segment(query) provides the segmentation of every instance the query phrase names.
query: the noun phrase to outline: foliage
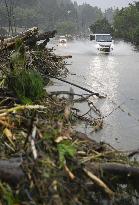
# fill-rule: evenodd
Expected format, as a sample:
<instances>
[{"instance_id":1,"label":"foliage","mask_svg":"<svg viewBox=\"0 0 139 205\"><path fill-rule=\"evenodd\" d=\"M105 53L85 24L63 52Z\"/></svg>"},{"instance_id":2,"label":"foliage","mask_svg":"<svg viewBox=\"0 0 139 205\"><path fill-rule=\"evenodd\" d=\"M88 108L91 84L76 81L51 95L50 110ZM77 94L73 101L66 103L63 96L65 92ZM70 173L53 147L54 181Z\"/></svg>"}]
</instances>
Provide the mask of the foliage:
<instances>
[{"instance_id":1,"label":"foliage","mask_svg":"<svg viewBox=\"0 0 139 205\"><path fill-rule=\"evenodd\" d=\"M54 29L62 22L72 22L72 28L73 30L73 25L76 25L76 29L79 31L86 31L90 25L103 16L101 9L100 9L96 7L92 7L91 5L87 4L78 5L77 2L73 2L68 0L35 0L26 1L28 0L17 0L12 9L14 18L12 24L14 24L15 22L16 27L21 27L25 28L27 27L38 26L44 30L49 30ZM0 22L2 26L8 26L8 18L7 11L3 2L2 0L0 3ZM11 0L7 1L10 7L10 1ZM65 25L65 29L67 29L66 23ZM11 19L13 18L12 16Z\"/></svg>"},{"instance_id":2,"label":"foliage","mask_svg":"<svg viewBox=\"0 0 139 205\"><path fill-rule=\"evenodd\" d=\"M91 5L85 3L85 4L79 6L78 11L79 21L79 25L80 29L84 30L82 31L87 31L89 27L90 27L92 23L94 23L98 20L103 18L103 15L100 9L96 7L92 7Z\"/></svg>"},{"instance_id":3,"label":"foliage","mask_svg":"<svg viewBox=\"0 0 139 205\"><path fill-rule=\"evenodd\" d=\"M139 2L135 2L134 4L130 4L129 6L118 11L114 18L114 24L115 34L117 37L124 38L126 40L128 40L136 44L139 44L139 39L138 35L139 29L138 27L139 23L139 8L138 4Z\"/></svg>"},{"instance_id":4,"label":"foliage","mask_svg":"<svg viewBox=\"0 0 139 205\"><path fill-rule=\"evenodd\" d=\"M74 157L75 153L76 155L76 150L75 146L70 143L72 142L66 141L64 142L63 142L59 144L58 145L58 149L59 155L60 165L63 166L65 165L66 161L65 157Z\"/></svg>"},{"instance_id":5,"label":"foliage","mask_svg":"<svg viewBox=\"0 0 139 205\"><path fill-rule=\"evenodd\" d=\"M5 184L6 183L2 184L0 181L0 197L3 202L3 204L10 205L15 205L17 201L14 197L13 194L12 190L9 185Z\"/></svg>"},{"instance_id":6,"label":"foliage","mask_svg":"<svg viewBox=\"0 0 139 205\"><path fill-rule=\"evenodd\" d=\"M7 34L7 33L6 29L2 28L0 28L0 36L6 36Z\"/></svg>"},{"instance_id":7,"label":"foliage","mask_svg":"<svg viewBox=\"0 0 139 205\"><path fill-rule=\"evenodd\" d=\"M90 30L94 33L113 33L113 29L111 25L109 24L108 20L104 18L104 19L96 21L92 26L91 24Z\"/></svg>"},{"instance_id":8,"label":"foliage","mask_svg":"<svg viewBox=\"0 0 139 205\"><path fill-rule=\"evenodd\" d=\"M117 9L110 8L106 9L104 13L104 17L107 19L110 24L113 24L114 20L114 18L116 14L118 11L118 9Z\"/></svg>"},{"instance_id":9,"label":"foliage","mask_svg":"<svg viewBox=\"0 0 139 205\"><path fill-rule=\"evenodd\" d=\"M60 23L57 25L57 30L59 34L75 34L76 32L76 25L73 23L69 21L64 22Z\"/></svg>"},{"instance_id":10,"label":"foliage","mask_svg":"<svg viewBox=\"0 0 139 205\"><path fill-rule=\"evenodd\" d=\"M26 67L25 66L26 59L25 54L25 50L23 42L22 43L21 39L17 39L16 42L15 51L11 54L10 58L10 62L14 70L22 68Z\"/></svg>"},{"instance_id":11,"label":"foliage","mask_svg":"<svg viewBox=\"0 0 139 205\"><path fill-rule=\"evenodd\" d=\"M139 27L138 25L134 31L133 30L132 37L132 41L136 43L138 46L139 44Z\"/></svg>"},{"instance_id":12,"label":"foliage","mask_svg":"<svg viewBox=\"0 0 139 205\"><path fill-rule=\"evenodd\" d=\"M43 90L44 86L44 84L43 80L41 76L37 71L33 70L26 70L26 61L25 50L23 42L19 39L18 38L16 42L16 46L15 50L10 57L11 67L12 70L9 77L8 75L8 77L6 82L8 86L18 97L22 103L32 103L30 102L36 100L40 99L44 92Z\"/></svg>"},{"instance_id":13,"label":"foliage","mask_svg":"<svg viewBox=\"0 0 139 205\"><path fill-rule=\"evenodd\" d=\"M34 7L30 8L31 7L24 8L18 6L18 7L15 8L16 20L16 24L18 27L22 27L26 28L27 27L38 26L39 20L40 17L41 19L41 16L38 9L36 8L32 8Z\"/></svg>"},{"instance_id":14,"label":"foliage","mask_svg":"<svg viewBox=\"0 0 139 205\"><path fill-rule=\"evenodd\" d=\"M25 104L27 103L31 103L31 101L37 100L41 98L43 96L44 92L43 87L44 89L44 83L42 78L38 72L33 70L27 70L23 69L19 72L14 72L14 75L8 79L8 85L14 92L18 97L21 101L21 102Z\"/></svg>"}]
</instances>

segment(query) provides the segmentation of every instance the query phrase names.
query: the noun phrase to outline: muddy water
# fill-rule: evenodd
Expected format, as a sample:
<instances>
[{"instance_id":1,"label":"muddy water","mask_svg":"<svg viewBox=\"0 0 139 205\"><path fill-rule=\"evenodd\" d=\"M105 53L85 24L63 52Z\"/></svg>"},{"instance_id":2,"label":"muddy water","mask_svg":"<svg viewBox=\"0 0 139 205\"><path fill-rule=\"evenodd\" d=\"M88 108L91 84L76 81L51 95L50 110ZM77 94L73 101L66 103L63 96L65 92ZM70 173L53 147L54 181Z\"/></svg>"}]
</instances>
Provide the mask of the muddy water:
<instances>
[{"instance_id":1,"label":"muddy water","mask_svg":"<svg viewBox=\"0 0 139 205\"><path fill-rule=\"evenodd\" d=\"M96 133L91 132L91 128L85 129L84 125L79 129L84 129L90 136L92 138L98 141L103 141L109 143L119 149L124 150L134 149L139 148L139 53L132 45L123 42L119 42L115 43L114 51L110 54L97 53L95 46L91 42L87 41L82 42L76 41L77 42L68 43L66 47L55 46L56 50L56 53L63 55L73 55L73 59L67 62L72 64L68 66L70 73L68 80L83 86L93 91L98 92L102 94L107 94L107 99L99 101L101 100L94 99L96 104L99 108L104 116L107 116L104 121L104 128L100 131ZM56 91L57 89L57 85L59 90L69 90L69 85L55 81ZM78 106L82 110L82 114L86 112L88 108L86 104L82 104ZM85 92L74 87L74 91L78 93L85 93Z\"/></svg>"}]
</instances>

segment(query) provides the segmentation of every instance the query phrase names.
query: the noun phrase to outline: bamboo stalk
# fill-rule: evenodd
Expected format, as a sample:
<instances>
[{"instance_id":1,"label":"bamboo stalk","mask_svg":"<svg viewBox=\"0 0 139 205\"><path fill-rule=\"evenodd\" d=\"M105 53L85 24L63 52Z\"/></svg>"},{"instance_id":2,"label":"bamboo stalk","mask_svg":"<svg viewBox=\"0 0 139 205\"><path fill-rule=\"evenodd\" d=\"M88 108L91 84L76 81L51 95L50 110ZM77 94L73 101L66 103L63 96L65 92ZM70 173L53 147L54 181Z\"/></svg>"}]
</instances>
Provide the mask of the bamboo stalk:
<instances>
[{"instance_id":1,"label":"bamboo stalk","mask_svg":"<svg viewBox=\"0 0 139 205\"><path fill-rule=\"evenodd\" d=\"M114 192L100 179L92 173L85 168L83 170L88 177L99 187L103 190L104 190L105 193L108 194L109 197L112 198L114 197Z\"/></svg>"},{"instance_id":2,"label":"bamboo stalk","mask_svg":"<svg viewBox=\"0 0 139 205\"><path fill-rule=\"evenodd\" d=\"M0 112L3 112L1 113L0 113L0 117L2 117L8 115L10 113L15 112L20 110L29 109L41 109L42 110L47 108L45 106L37 105L20 105L22 106L18 106L8 109L0 110Z\"/></svg>"}]
</instances>

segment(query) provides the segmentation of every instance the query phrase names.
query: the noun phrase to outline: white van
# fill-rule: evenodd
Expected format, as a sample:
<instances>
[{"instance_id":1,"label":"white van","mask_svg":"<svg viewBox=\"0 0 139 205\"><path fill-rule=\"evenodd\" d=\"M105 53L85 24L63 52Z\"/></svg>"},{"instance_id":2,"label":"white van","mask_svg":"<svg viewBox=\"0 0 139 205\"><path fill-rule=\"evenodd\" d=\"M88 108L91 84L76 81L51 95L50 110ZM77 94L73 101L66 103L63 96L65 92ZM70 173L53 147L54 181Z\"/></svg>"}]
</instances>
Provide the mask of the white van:
<instances>
[{"instance_id":1,"label":"white van","mask_svg":"<svg viewBox=\"0 0 139 205\"><path fill-rule=\"evenodd\" d=\"M112 51L114 47L112 37L110 34L91 34L90 36L90 40L95 42L95 45L98 51L106 52L110 52Z\"/></svg>"},{"instance_id":2,"label":"white van","mask_svg":"<svg viewBox=\"0 0 139 205\"><path fill-rule=\"evenodd\" d=\"M59 39L59 44L67 44L67 40L65 36L60 36Z\"/></svg>"}]
</instances>

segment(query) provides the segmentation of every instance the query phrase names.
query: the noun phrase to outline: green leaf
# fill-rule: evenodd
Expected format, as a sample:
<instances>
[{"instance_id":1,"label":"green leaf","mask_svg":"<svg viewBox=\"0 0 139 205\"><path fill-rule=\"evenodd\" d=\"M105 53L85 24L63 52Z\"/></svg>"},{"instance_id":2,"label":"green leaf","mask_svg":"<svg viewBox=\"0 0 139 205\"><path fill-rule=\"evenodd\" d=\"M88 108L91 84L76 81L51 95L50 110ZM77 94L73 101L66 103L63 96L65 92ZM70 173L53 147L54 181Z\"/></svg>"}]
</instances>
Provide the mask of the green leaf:
<instances>
[{"instance_id":1,"label":"green leaf","mask_svg":"<svg viewBox=\"0 0 139 205\"><path fill-rule=\"evenodd\" d=\"M72 143L68 141L65 141L65 142L58 144L58 150L59 154L60 166L64 166L66 164L66 160L65 157L74 157L76 153L76 149L74 145L70 144Z\"/></svg>"},{"instance_id":2,"label":"green leaf","mask_svg":"<svg viewBox=\"0 0 139 205\"><path fill-rule=\"evenodd\" d=\"M15 52L12 53L10 57L10 61L14 69L17 70L20 68L24 68L26 60L25 54L25 50L24 45L20 39L17 39L16 41L16 45Z\"/></svg>"},{"instance_id":3,"label":"green leaf","mask_svg":"<svg viewBox=\"0 0 139 205\"><path fill-rule=\"evenodd\" d=\"M36 71L32 70L25 70L23 69L19 71L21 72L13 72L13 75L10 75L7 80L8 87L11 88L9 89L14 91L14 92L21 101L22 103L27 104L32 104L32 101L39 100L44 94L44 83L43 79L40 74Z\"/></svg>"},{"instance_id":4,"label":"green leaf","mask_svg":"<svg viewBox=\"0 0 139 205\"><path fill-rule=\"evenodd\" d=\"M17 200L14 196L12 190L9 185L8 185L4 183L0 183L0 191L2 200L4 200L5 201L7 205L14 205L17 201Z\"/></svg>"}]
</instances>

